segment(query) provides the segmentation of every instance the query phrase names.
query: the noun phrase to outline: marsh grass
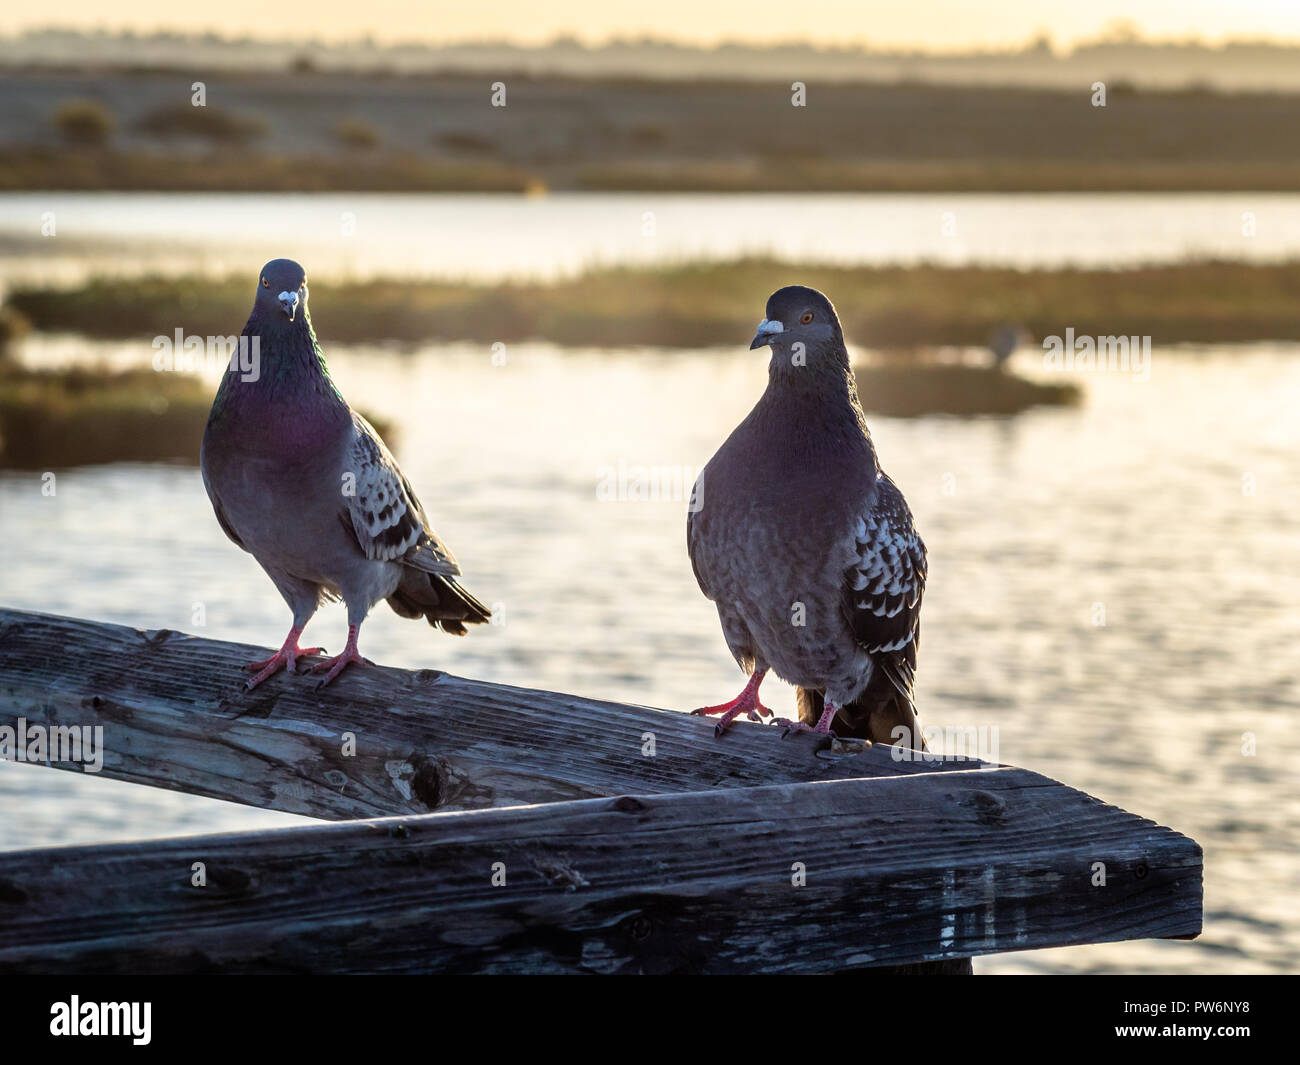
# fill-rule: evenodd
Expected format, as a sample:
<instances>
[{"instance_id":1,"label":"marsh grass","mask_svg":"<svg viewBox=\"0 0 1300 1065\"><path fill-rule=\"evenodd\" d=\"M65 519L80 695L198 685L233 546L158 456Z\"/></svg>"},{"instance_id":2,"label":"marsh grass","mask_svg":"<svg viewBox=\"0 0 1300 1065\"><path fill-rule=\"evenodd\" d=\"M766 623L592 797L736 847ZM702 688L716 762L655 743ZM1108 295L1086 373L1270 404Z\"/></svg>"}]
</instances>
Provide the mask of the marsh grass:
<instances>
[{"instance_id":1,"label":"marsh grass","mask_svg":"<svg viewBox=\"0 0 1300 1065\"><path fill-rule=\"evenodd\" d=\"M212 400L212 385L193 376L142 369L115 371L92 367L37 371L0 362L0 468L47 469L118 461L161 462L197 465L201 440ZM394 443L391 423L366 415L392 447Z\"/></svg>"},{"instance_id":2,"label":"marsh grass","mask_svg":"<svg viewBox=\"0 0 1300 1065\"><path fill-rule=\"evenodd\" d=\"M828 293L836 304L850 342L875 349L984 345L999 324L1017 322L1035 337L1062 335L1069 326L1079 335L1151 335L1154 343L1300 340L1300 263L1258 264L1214 261L1114 270L1073 268L1030 272L986 267L793 265L760 257L729 262L601 269L547 283L387 279L342 283L314 282L311 315L322 337L336 342L469 340L487 343L543 340L562 345L699 347L747 342L767 294L788 283L808 284ZM170 336L177 326L199 335L228 335L246 319L251 297L247 279L148 278L94 279L74 289L17 287L7 305L42 330L72 331L99 338Z\"/></svg>"},{"instance_id":3,"label":"marsh grass","mask_svg":"<svg viewBox=\"0 0 1300 1065\"><path fill-rule=\"evenodd\" d=\"M1039 382L991 367L923 361L913 362L890 361L859 364L854 367L860 401L867 413L897 417L916 417L940 414L959 416L1013 415L1037 406L1074 406L1082 401L1081 390L1072 382Z\"/></svg>"},{"instance_id":4,"label":"marsh grass","mask_svg":"<svg viewBox=\"0 0 1300 1065\"><path fill-rule=\"evenodd\" d=\"M485 113L487 84L480 73L447 71L437 75L211 72L212 107L193 108L175 98L177 78L135 71L20 73L13 94L24 102L9 111L0 162L0 188L48 189L334 191L561 189L672 191L1293 191L1300 180L1300 140L1287 134L1300 118L1298 93L1146 89L1109 78L1111 99L1105 110L1090 104L1090 78L1068 89L815 79L808 107L792 107L788 88L769 80L532 76L521 70L498 72L511 86L511 106ZM109 142L113 116L74 114L63 150L51 143L50 112L91 92L114 105L119 131ZM216 144L258 144L258 152L194 153L161 142L174 137ZM371 150L337 134L340 115L367 124L380 140ZM86 146L106 145L99 159L86 160Z\"/></svg>"},{"instance_id":5,"label":"marsh grass","mask_svg":"<svg viewBox=\"0 0 1300 1065\"><path fill-rule=\"evenodd\" d=\"M534 173L509 164L436 161L405 153L359 153L354 150L303 156L220 150L190 154L137 151L58 149L47 147L17 147L0 155L0 189L234 192L277 192L375 191L392 192L526 192L544 186Z\"/></svg>"}]
</instances>

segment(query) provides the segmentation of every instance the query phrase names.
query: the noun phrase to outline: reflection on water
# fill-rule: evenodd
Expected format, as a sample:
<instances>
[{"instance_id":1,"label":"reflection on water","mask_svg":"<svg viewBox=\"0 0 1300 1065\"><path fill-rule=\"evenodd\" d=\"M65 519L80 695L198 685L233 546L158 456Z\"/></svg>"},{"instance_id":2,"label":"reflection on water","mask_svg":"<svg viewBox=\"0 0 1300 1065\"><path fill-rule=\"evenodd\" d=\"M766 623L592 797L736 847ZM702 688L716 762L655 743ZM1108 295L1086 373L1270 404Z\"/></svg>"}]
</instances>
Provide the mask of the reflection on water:
<instances>
[{"instance_id":1,"label":"reflection on water","mask_svg":"<svg viewBox=\"0 0 1300 1065\"><path fill-rule=\"evenodd\" d=\"M1294 970L1300 953L1296 701L1300 584L1300 508L1296 468L1300 363L1294 350L1156 351L1150 382L1103 374L1088 379L1085 406L1002 419L873 420L884 465L906 492L932 555L918 693L926 724L999 727L1001 759L1045 773L1196 837L1207 851L1206 933L1198 942L1117 944L1006 956L976 963L984 971L1141 969L1155 971ZM436 525L460 558L468 585L506 620L456 640L378 608L363 631L363 650L382 662L681 709L734 694L738 675L685 557L682 502L601 502L596 491L604 466L699 467L761 391L764 359L748 352L566 353L520 344L498 368L486 349L464 347L406 356L374 349L334 350L331 366L350 399L393 418L402 430L397 452ZM0 477L0 541L6 554L0 600L10 605L191 632L194 604L205 604L208 636L279 645L289 617L259 568L221 535L194 469L121 466L60 472L56 498L43 498L34 474ZM0 848L125 838L291 822L294 818L36 768L0 766ZM321 612L307 635L334 649L346 626L338 607ZM793 694L777 684L770 701L788 713ZM1254 735L1257 754L1242 755L1244 734Z\"/></svg>"},{"instance_id":2,"label":"reflection on water","mask_svg":"<svg viewBox=\"0 0 1300 1065\"><path fill-rule=\"evenodd\" d=\"M855 264L934 262L944 264L988 263L1026 268L1075 264L1105 267L1178 261L1188 256L1271 261L1293 257L1300 248L1300 194L1183 194L730 194L568 193L539 198L454 194L307 194L7 193L0 197L0 276L14 281L72 281L90 274L202 272L244 275L257 264L285 255L301 260L313 277L551 277L603 263L641 263L770 254L797 261ZM55 218L57 239L41 235L48 214ZM1242 232L1246 213L1253 219L1251 236Z\"/></svg>"}]
</instances>

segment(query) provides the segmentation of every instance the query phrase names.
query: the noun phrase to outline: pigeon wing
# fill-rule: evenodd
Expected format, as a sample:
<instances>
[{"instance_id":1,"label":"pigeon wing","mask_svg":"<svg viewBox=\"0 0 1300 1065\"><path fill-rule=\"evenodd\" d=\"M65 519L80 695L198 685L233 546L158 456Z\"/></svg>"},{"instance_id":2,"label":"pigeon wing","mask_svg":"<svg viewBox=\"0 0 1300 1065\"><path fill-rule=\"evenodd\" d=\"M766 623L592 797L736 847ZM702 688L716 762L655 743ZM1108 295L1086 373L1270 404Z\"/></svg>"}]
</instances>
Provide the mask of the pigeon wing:
<instances>
[{"instance_id":1,"label":"pigeon wing","mask_svg":"<svg viewBox=\"0 0 1300 1065\"><path fill-rule=\"evenodd\" d=\"M421 505L393 457L370 424L354 412L354 439L346 455L344 475L350 475L351 486L345 481L345 508L341 516L345 525L352 530L363 553L371 560L398 561L429 573L450 576L459 575L460 569L454 557L429 526Z\"/></svg>"},{"instance_id":2,"label":"pigeon wing","mask_svg":"<svg viewBox=\"0 0 1300 1065\"><path fill-rule=\"evenodd\" d=\"M220 527L230 540L246 552L248 549L236 532L215 489L208 476L207 459L207 440L205 431L205 438L201 447L200 458L200 470L205 489Z\"/></svg>"},{"instance_id":3,"label":"pigeon wing","mask_svg":"<svg viewBox=\"0 0 1300 1065\"><path fill-rule=\"evenodd\" d=\"M703 544L704 526L706 520L702 516L701 509L696 502L702 498L704 474L703 469L697 478L693 488L687 516L687 540L688 552L697 584L707 599L714 600L702 571L706 550Z\"/></svg>"},{"instance_id":4,"label":"pigeon wing","mask_svg":"<svg viewBox=\"0 0 1300 1065\"><path fill-rule=\"evenodd\" d=\"M927 575L927 553L903 496L890 479L879 473L871 501L855 522L856 559L845 574L841 603L858 645L893 668L890 678L909 700L919 634L920 609Z\"/></svg>"}]
</instances>

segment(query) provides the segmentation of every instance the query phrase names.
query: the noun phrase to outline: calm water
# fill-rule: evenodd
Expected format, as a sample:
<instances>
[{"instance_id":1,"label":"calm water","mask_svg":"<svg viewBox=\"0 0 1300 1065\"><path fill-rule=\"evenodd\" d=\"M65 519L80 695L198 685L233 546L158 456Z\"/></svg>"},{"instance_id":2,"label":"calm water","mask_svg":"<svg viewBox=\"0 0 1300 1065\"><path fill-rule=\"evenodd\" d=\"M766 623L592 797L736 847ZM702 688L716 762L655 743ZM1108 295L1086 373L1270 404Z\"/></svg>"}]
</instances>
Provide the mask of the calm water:
<instances>
[{"instance_id":1,"label":"calm water","mask_svg":"<svg viewBox=\"0 0 1300 1065\"><path fill-rule=\"evenodd\" d=\"M1014 419L872 420L883 463L907 494L932 556L918 696L926 724L999 727L1001 760L1040 771L1194 836L1206 849L1206 933L1195 943L1140 942L1011 955L976 962L981 971L1295 971L1300 955L1300 804L1296 789L1300 560L1300 417L1300 350L1263 346L1244 350L1156 350L1150 381L1093 375L1081 409L1037 411ZM733 695L740 678L685 557L682 502L600 502L596 490L604 469L622 464L695 472L762 390L764 357L743 351L659 353L561 352L538 346L511 347L508 365L494 368L485 349L467 346L405 356L374 349L332 349L332 365L344 392L399 424L398 453L438 529L458 553L469 586L507 621L456 641L379 608L363 630L363 651L392 666L441 668L476 677L682 709ZM205 604L208 636L279 645L288 621L285 608L255 564L219 533L195 469L113 466L60 472L56 497L44 498L34 475L0 475L1 602L20 607L193 632L193 605ZM296 818L28 766L0 766L0 849L290 823ZM340 607L319 614L308 635L336 648L346 628ZM775 683L765 696L788 713L792 692ZM32 358L57 358L58 341L28 347ZM1244 733L1254 734L1257 754L1242 755ZM75 356L128 350L78 346Z\"/></svg>"},{"instance_id":2,"label":"calm water","mask_svg":"<svg viewBox=\"0 0 1300 1065\"><path fill-rule=\"evenodd\" d=\"M0 196L0 278L69 282L91 273L191 272L246 273L271 258L288 255L303 262L311 276L549 277L597 264L772 254L790 259L850 263L992 263L1028 267L1080 264L1101 266L1174 261L1189 256L1260 260L1287 258L1300 254L1300 194L809 194L560 194L534 199L518 196L347 194L247 194L11 193ZM1243 214L1253 215L1254 236L1243 235ZM55 237L41 233L48 213L54 218Z\"/></svg>"}]
</instances>

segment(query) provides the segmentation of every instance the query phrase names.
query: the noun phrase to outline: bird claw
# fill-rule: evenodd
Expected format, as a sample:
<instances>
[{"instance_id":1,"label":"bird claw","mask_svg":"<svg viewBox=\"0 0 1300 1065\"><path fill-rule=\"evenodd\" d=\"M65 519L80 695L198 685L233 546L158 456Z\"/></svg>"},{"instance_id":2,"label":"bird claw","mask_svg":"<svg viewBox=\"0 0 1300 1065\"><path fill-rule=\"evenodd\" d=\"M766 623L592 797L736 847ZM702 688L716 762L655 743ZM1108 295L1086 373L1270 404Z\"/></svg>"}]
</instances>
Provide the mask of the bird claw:
<instances>
[{"instance_id":1,"label":"bird claw","mask_svg":"<svg viewBox=\"0 0 1300 1065\"><path fill-rule=\"evenodd\" d=\"M692 716L722 715L714 730L715 738L723 736L727 728L734 719L743 713L752 721L761 721L764 716L771 716L773 712L762 704L758 696L759 687L767 670L763 669L752 674L744 689L733 699L726 703L696 708L689 712Z\"/></svg>"},{"instance_id":2,"label":"bird claw","mask_svg":"<svg viewBox=\"0 0 1300 1065\"><path fill-rule=\"evenodd\" d=\"M704 707L691 711L692 715L699 716L721 712L722 716L715 725L714 735L717 739L724 735L732 721L746 709L746 704L738 699L732 703L714 707ZM761 715L765 713L770 717L773 713L770 709L759 703L749 709L746 715L749 720L762 723L763 719Z\"/></svg>"},{"instance_id":3,"label":"bird claw","mask_svg":"<svg viewBox=\"0 0 1300 1065\"><path fill-rule=\"evenodd\" d=\"M257 673L272 665L281 666L291 670L297 658L319 653L324 649L318 648L312 648L299 651L295 656L288 655L282 650L264 660L247 664L245 668L250 672Z\"/></svg>"},{"instance_id":4,"label":"bird claw","mask_svg":"<svg viewBox=\"0 0 1300 1065\"><path fill-rule=\"evenodd\" d=\"M324 678L315 686L318 691L327 686L350 664L365 666L370 666L374 663L354 651L346 651L337 656L311 667L311 673L325 673Z\"/></svg>"},{"instance_id":5,"label":"bird claw","mask_svg":"<svg viewBox=\"0 0 1300 1065\"><path fill-rule=\"evenodd\" d=\"M792 733L813 733L820 736L825 736L832 740L838 739L837 735L829 729L823 730L809 725L802 721L795 720L787 721L783 719L777 719L772 722L772 725L785 724L780 738L784 739Z\"/></svg>"},{"instance_id":6,"label":"bird claw","mask_svg":"<svg viewBox=\"0 0 1300 1065\"><path fill-rule=\"evenodd\" d=\"M277 671L279 667L273 667L269 665L255 676L250 678L245 682L244 687L246 691L252 691Z\"/></svg>"},{"instance_id":7,"label":"bird claw","mask_svg":"<svg viewBox=\"0 0 1300 1065\"><path fill-rule=\"evenodd\" d=\"M248 664L246 668L256 674L245 683L246 690L252 690L281 669L291 673L296 672L296 664L299 659L319 654L325 650L321 647L299 648L296 643L298 632L294 630L284 646L268 659Z\"/></svg>"},{"instance_id":8,"label":"bird claw","mask_svg":"<svg viewBox=\"0 0 1300 1065\"><path fill-rule=\"evenodd\" d=\"M737 714L746 708L739 698L728 703L702 707L694 709L688 712L690 716L710 716L716 714L725 715L734 710ZM772 717L774 713L771 709L760 703L756 703L753 707L749 707L746 715L749 720L760 722Z\"/></svg>"},{"instance_id":9,"label":"bird claw","mask_svg":"<svg viewBox=\"0 0 1300 1065\"><path fill-rule=\"evenodd\" d=\"M304 658L319 656L328 653L325 647L316 647L307 649L301 650L291 663L288 671L296 673L299 672L298 666L298 662ZM303 672L309 671L311 667L306 667Z\"/></svg>"},{"instance_id":10,"label":"bird claw","mask_svg":"<svg viewBox=\"0 0 1300 1065\"><path fill-rule=\"evenodd\" d=\"M690 716L707 716L715 714L724 714L734 707L735 701L729 703L700 707L689 711Z\"/></svg>"},{"instance_id":11,"label":"bird claw","mask_svg":"<svg viewBox=\"0 0 1300 1065\"><path fill-rule=\"evenodd\" d=\"M720 738L725 735L730 723L734 718L735 714L728 714L716 723L714 733L715 738ZM760 715L760 711L765 711L770 718L772 715L772 711L760 705L757 709L750 709L746 716L748 720L763 724L764 718ZM697 714L701 711L692 711L693 714Z\"/></svg>"}]
</instances>

